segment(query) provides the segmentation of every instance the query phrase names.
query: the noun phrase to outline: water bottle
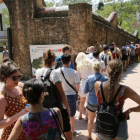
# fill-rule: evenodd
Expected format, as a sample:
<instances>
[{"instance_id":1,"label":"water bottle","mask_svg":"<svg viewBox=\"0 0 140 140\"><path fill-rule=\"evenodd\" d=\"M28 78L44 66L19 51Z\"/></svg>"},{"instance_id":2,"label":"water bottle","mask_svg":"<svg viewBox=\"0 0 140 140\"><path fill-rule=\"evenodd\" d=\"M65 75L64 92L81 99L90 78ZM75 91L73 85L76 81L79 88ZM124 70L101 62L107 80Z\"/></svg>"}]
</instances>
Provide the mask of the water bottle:
<instances>
[{"instance_id":1,"label":"water bottle","mask_svg":"<svg viewBox=\"0 0 140 140\"><path fill-rule=\"evenodd\" d=\"M30 104L26 104L26 108L25 106L26 109L30 109Z\"/></svg>"}]
</instances>

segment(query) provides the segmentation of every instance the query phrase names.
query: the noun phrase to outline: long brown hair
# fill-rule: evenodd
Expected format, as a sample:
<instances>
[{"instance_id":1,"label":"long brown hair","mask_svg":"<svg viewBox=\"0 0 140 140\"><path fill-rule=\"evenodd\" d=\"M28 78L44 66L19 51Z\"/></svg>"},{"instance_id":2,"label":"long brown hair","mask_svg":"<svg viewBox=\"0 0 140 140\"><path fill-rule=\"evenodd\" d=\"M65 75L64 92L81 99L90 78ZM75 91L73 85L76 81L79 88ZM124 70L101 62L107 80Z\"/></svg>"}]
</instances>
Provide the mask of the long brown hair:
<instances>
[{"instance_id":1,"label":"long brown hair","mask_svg":"<svg viewBox=\"0 0 140 140\"><path fill-rule=\"evenodd\" d=\"M109 62L108 68L108 71L110 79L110 85L109 89L108 102L110 102L111 101L114 90L114 86L115 80L119 78L123 70L123 65L121 61L122 60L116 59L112 60Z\"/></svg>"}]
</instances>

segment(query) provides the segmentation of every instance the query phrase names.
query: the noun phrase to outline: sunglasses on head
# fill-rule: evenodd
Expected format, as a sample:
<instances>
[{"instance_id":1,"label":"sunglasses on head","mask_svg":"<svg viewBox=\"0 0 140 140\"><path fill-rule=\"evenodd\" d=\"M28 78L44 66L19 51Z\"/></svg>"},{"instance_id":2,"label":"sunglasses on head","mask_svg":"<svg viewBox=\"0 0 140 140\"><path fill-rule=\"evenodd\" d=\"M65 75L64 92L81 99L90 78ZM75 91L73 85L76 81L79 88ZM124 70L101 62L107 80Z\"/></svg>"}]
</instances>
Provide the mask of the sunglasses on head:
<instances>
[{"instance_id":1,"label":"sunglasses on head","mask_svg":"<svg viewBox=\"0 0 140 140\"><path fill-rule=\"evenodd\" d=\"M22 75L17 75L19 76L13 76L11 77L13 81L17 81L17 80L21 79Z\"/></svg>"}]
</instances>

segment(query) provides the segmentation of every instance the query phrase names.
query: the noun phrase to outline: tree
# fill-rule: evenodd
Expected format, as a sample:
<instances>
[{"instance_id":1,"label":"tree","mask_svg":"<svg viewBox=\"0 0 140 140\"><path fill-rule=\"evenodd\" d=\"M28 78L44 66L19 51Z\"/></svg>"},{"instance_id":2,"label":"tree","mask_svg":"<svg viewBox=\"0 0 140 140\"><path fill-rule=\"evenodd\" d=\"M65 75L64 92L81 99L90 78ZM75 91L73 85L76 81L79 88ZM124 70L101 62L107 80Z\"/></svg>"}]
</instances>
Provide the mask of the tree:
<instances>
[{"instance_id":1,"label":"tree","mask_svg":"<svg viewBox=\"0 0 140 140\"><path fill-rule=\"evenodd\" d=\"M10 23L9 12L7 8L5 8L3 9L4 17L4 25L7 25L7 27L10 27Z\"/></svg>"},{"instance_id":2,"label":"tree","mask_svg":"<svg viewBox=\"0 0 140 140\"><path fill-rule=\"evenodd\" d=\"M98 10L103 10L104 4L103 2L99 2L98 6Z\"/></svg>"},{"instance_id":3,"label":"tree","mask_svg":"<svg viewBox=\"0 0 140 140\"><path fill-rule=\"evenodd\" d=\"M123 1L125 0L118 0L117 2L113 1L112 2L105 5L103 10L97 10L96 12L100 15L104 17L108 18L110 14L114 11L116 11L118 16L118 22L121 27L128 31L132 33L134 33L135 30L139 30L140 32L140 22L137 22L136 15L136 11L140 11L139 9L140 7L140 0L133 0L126 2Z\"/></svg>"}]
</instances>

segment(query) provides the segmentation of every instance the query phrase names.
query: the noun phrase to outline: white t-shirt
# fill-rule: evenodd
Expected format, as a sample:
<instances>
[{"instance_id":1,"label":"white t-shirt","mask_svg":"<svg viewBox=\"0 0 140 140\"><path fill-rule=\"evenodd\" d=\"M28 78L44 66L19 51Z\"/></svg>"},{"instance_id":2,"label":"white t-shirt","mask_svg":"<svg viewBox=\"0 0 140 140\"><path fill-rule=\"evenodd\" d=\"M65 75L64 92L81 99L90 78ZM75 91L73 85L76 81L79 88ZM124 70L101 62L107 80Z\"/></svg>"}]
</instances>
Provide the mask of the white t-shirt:
<instances>
[{"instance_id":1,"label":"white t-shirt","mask_svg":"<svg viewBox=\"0 0 140 140\"><path fill-rule=\"evenodd\" d=\"M130 50L130 47L126 47L126 55L128 55Z\"/></svg>"},{"instance_id":2,"label":"white t-shirt","mask_svg":"<svg viewBox=\"0 0 140 140\"><path fill-rule=\"evenodd\" d=\"M65 76L65 77L70 84L74 87L75 84L80 84L80 79L78 75L77 71L74 70L70 68L66 67L62 67L63 72ZM76 93L66 82L62 74L61 75L61 71L59 67L58 69L55 70L55 75L59 75L60 80L62 81L62 86L64 91L66 95L75 95Z\"/></svg>"},{"instance_id":3,"label":"white t-shirt","mask_svg":"<svg viewBox=\"0 0 140 140\"><path fill-rule=\"evenodd\" d=\"M107 70L107 68L108 64L111 59L110 55L105 53L101 53L99 56L99 59L103 61L102 59L104 55L106 58L106 63L104 60L104 63ZM108 75L108 71L106 70L107 71L103 72L103 75L107 76Z\"/></svg>"},{"instance_id":4,"label":"white t-shirt","mask_svg":"<svg viewBox=\"0 0 140 140\"><path fill-rule=\"evenodd\" d=\"M7 49L6 51L3 51L3 54L4 58L9 57L9 53Z\"/></svg>"},{"instance_id":5,"label":"white t-shirt","mask_svg":"<svg viewBox=\"0 0 140 140\"><path fill-rule=\"evenodd\" d=\"M54 83L52 84L56 84L57 82L61 82L60 77L55 71L56 70L52 70L52 71L50 75L50 81ZM43 67L44 68L37 69L36 72L36 79L37 79L41 80L41 76L45 75L45 74L49 68Z\"/></svg>"},{"instance_id":6,"label":"white t-shirt","mask_svg":"<svg viewBox=\"0 0 140 140\"><path fill-rule=\"evenodd\" d=\"M54 82L52 83L55 84L62 81L62 86L64 91L66 95L72 95L76 94L74 90L67 84L61 73L60 68L56 69L52 70L52 71L50 75L50 81ZM65 77L70 84L74 86L74 84L80 84L80 79L77 73L78 72L70 68L62 67L63 72L65 76ZM37 68L36 75L36 79L40 79L41 81L41 76L45 75L45 74L49 68L44 68L46 67L38 69Z\"/></svg>"}]
</instances>

